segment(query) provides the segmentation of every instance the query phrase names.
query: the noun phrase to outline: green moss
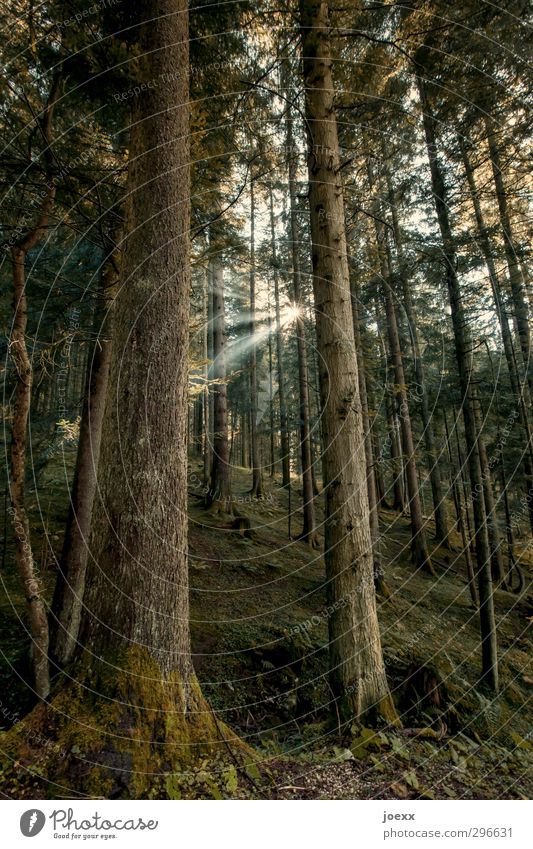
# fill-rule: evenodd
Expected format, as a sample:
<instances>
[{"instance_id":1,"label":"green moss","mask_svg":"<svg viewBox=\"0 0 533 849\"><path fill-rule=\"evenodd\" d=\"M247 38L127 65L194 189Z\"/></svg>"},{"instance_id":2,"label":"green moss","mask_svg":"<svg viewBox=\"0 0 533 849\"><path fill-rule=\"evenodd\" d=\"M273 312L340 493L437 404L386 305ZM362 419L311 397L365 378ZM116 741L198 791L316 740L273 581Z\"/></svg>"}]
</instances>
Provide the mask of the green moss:
<instances>
[{"instance_id":1,"label":"green moss","mask_svg":"<svg viewBox=\"0 0 533 849\"><path fill-rule=\"evenodd\" d=\"M193 673L186 685L177 675L167 680L163 679L156 661L140 647L130 647L113 660L113 667L104 659L95 668L94 661L83 661L75 667L77 681L60 682L49 704L41 704L23 721L4 736L4 770L12 771L14 761L21 762L33 775L39 763L39 776L92 797L144 798L165 774L190 771L203 755L224 753L228 759L236 754L249 759L252 753L225 725L217 720L203 696ZM42 792L48 792L44 780ZM36 745L28 744L28 739L35 741ZM58 793L52 786L52 796Z\"/></svg>"}]
</instances>

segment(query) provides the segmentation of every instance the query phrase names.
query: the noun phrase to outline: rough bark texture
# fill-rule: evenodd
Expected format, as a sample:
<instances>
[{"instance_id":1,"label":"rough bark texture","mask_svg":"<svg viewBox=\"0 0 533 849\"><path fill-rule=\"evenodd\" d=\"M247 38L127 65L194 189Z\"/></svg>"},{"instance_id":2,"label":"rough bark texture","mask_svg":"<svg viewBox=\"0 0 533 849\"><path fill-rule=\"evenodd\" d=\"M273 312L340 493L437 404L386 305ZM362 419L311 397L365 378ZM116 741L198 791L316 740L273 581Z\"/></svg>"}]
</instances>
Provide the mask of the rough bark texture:
<instances>
[{"instance_id":1,"label":"rough bark texture","mask_svg":"<svg viewBox=\"0 0 533 849\"><path fill-rule=\"evenodd\" d=\"M325 546L326 575L332 612L329 619L330 685L341 718L347 721L371 711L394 721L396 717L385 674L376 609L366 475L366 465L347 259L343 194L339 168L339 153L329 39L329 21L327 4L318 0L300 0L300 25L302 34L308 147L309 194L313 261L313 272L322 411L323 455L323 478L326 497Z\"/></svg>"},{"instance_id":2,"label":"rough bark texture","mask_svg":"<svg viewBox=\"0 0 533 849\"><path fill-rule=\"evenodd\" d=\"M427 152L430 167L433 195L441 236L454 335L455 347L462 397L462 411L464 421L475 528L475 532L482 658L482 679L493 692L498 690L498 670L497 639L491 569L491 557L483 492L483 481L477 440L483 437L477 432L475 411L472 396L472 348L468 326L463 304L461 289L456 270L457 260L448 210L445 182L437 154L437 138L435 122L422 74L418 72L417 81L422 110Z\"/></svg>"},{"instance_id":3,"label":"rough bark texture","mask_svg":"<svg viewBox=\"0 0 533 849\"><path fill-rule=\"evenodd\" d=\"M187 552L187 421L189 264L188 21L186 0L145 0L134 10L139 26L141 57L136 60L139 84L168 75L173 84L146 87L134 100L125 213L125 232L119 290L116 297L113 346L92 527L81 638L85 650L109 663L132 644L154 659L164 677L177 673L184 689L185 709L193 675L189 642Z\"/></svg>"}]
</instances>

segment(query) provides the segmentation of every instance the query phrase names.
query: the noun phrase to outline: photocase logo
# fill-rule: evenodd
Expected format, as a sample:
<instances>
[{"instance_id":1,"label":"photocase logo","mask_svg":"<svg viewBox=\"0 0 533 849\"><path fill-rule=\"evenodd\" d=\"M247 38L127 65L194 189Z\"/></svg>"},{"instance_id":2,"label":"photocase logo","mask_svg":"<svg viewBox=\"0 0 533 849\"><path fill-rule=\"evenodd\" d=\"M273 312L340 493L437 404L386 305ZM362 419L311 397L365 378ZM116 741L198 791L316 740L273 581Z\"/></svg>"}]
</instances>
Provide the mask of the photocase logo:
<instances>
[{"instance_id":1,"label":"photocase logo","mask_svg":"<svg viewBox=\"0 0 533 849\"><path fill-rule=\"evenodd\" d=\"M20 819L20 828L23 835L27 837L33 837L40 833L44 826L46 821L45 813L37 809L31 809L25 812L24 812Z\"/></svg>"}]
</instances>

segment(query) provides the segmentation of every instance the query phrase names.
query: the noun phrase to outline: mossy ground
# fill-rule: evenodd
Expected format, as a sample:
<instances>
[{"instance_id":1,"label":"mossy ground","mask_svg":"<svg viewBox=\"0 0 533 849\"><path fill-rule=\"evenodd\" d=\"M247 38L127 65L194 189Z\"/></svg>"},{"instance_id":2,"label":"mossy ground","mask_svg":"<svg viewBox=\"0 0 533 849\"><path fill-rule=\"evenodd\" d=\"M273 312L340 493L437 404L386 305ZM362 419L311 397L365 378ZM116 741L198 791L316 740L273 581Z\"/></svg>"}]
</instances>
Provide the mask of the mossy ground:
<instances>
[{"instance_id":1,"label":"mossy ground","mask_svg":"<svg viewBox=\"0 0 533 849\"><path fill-rule=\"evenodd\" d=\"M430 545L436 578L416 570L411 566L409 520L389 511L381 513L381 552L391 596L380 603L379 614L388 679L404 728L395 730L340 726L331 719L331 699L325 674L327 659L326 592L322 554L295 540L301 529L298 487L293 487L292 541L287 534L288 492L266 477L266 498L258 502L249 499L250 473L236 468L233 482L237 509L252 520L252 537L241 536L223 518L203 510L200 499L190 496L190 569L191 623L194 663L201 690L216 718L254 750L257 761L237 745L197 749L193 763L176 771L168 751L182 744L184 729L163 730L160 738L168 743L164 757L154 737L154 713L169 695L155 688L146 695L148 712L128 714L79 694L79 684L64 687L58 679L53 705L76 719L62 724L40 708L19 724L2 743L22 760L19 777L5 758L3 791L6 796L26 795L182 798L256 797L281 798L518 798L531 795L532 738L531 563L525 543L522 560L527 584L521 595L496 591L501 687L496 699L477 685L480 659L477 613L471 605L458 538L452 533L453 551ZM22 718L32 702L25 682L28 674L24 605L7 550L0 638L4 656L0 668L2 708ZM48 512L54 550L60 547L65 492L59 489ZM123 727L126 743L105 748L100 737ZM61 777L61 760L69 764L63 788L45 784L51 770ZM35 549L41 551L42 525L34 508ZM50 589L54 579L50 555L44 561L43 574ZM89 753L108 750L107 763L94 763ZM120 771L136 777L119 782ZM196 477L201 465L191 462Z\"/></svg>"}]
</instances>

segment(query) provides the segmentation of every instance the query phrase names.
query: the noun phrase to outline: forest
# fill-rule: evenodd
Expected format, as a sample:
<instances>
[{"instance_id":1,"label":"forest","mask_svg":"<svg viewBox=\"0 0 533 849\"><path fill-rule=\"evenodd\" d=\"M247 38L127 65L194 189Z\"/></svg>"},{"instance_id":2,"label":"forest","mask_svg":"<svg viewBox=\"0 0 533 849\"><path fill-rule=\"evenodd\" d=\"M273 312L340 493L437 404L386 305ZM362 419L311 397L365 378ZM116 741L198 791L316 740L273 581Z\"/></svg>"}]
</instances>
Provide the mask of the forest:
<instances>
[{"instance_id":1,"label":"forest","mask_svg":"<svg viewBox=\"0 0 533 849\"><path fill-rule=\"evenodd\" d=\"M0 798L122 800L529 799L533 791L533 436L533 280L531 270L531 6L524 0L330 0L134 0L4 0L0 8L0 367L1 387Z\"/></svg>"}]
</instances>

